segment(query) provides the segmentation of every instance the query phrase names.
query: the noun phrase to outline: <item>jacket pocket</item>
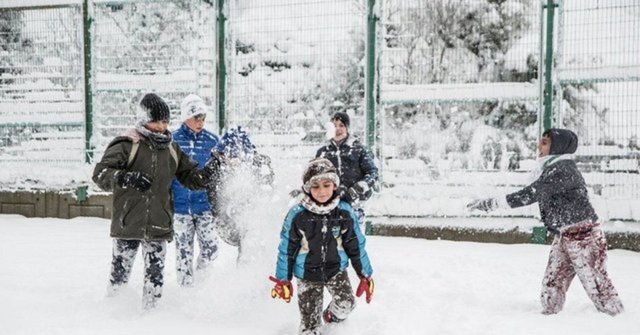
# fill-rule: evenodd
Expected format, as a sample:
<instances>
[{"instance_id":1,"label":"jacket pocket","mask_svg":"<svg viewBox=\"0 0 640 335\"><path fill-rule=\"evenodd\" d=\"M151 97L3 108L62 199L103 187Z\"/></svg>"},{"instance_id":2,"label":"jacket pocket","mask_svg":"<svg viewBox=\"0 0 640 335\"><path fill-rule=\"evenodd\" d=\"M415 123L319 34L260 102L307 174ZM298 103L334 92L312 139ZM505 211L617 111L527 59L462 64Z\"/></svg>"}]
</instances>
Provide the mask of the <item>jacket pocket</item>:
<instances>
[{"instance_id":1,"label":"jacket pocket","mask_svg":"<svg viewBox=\"0 0 640 335\"><path fill-rule=\"evenodd\" d=\"M130 200L132 199L127 199L124 204L122 214L122 218L120 222L121 227L125 227L127 225L126 222L133 217L135 212L136 212L136 207L140 207L135 205L139 204L139 202L135 201Z\"/></svg>"},{"instance_id":2,"label":"jacket pocket","mask_svg":"<svg viewBox=\"0 0 640 335\"><path fill-rule=\"evenodd\" d=\"M121 194L116 194L117 191L115 191L113 197L114 197L113 210L116 215L117 221L116 221L120 227L125 227L125 218L131 209L131 200L127 198L121 190Z\"/></svg>"}]
</instances>

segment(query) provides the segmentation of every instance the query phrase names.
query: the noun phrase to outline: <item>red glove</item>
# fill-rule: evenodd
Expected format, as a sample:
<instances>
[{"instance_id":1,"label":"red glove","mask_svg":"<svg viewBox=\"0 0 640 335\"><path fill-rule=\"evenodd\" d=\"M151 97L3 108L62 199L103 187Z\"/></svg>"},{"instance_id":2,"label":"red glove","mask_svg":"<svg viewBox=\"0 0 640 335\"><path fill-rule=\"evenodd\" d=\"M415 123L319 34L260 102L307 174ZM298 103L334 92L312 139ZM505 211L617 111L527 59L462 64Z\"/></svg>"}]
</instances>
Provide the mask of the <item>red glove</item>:
<instances>
[{"instance_id":1,"label":"red glove","mask_svg":"<svg viewBox=\"0 0 640 335\"><path fill-rule=\"evenodd\" d=\"M290 281L283 281L273 277L274 276L269 276L270 280L276 283L274 287L273 287L271 291L271 295L274 299L278 297L282 299L287 303L291 302L291 297L293 293L293 289L292 285Z\"/></svg>"},{"instance_id":2,"label":"red glove","mask_svg":"<svg viewBox=\"0 0 640 335\"><path fill-rule=\"evenodd\" d=\"M357 288L356 292L356 296L359 297L364 293L366 293L366 303L370 303L372 299L374 290L374 282L372 278L362 277L360 277L360 282Z\"/></svg>"}]
</instances>

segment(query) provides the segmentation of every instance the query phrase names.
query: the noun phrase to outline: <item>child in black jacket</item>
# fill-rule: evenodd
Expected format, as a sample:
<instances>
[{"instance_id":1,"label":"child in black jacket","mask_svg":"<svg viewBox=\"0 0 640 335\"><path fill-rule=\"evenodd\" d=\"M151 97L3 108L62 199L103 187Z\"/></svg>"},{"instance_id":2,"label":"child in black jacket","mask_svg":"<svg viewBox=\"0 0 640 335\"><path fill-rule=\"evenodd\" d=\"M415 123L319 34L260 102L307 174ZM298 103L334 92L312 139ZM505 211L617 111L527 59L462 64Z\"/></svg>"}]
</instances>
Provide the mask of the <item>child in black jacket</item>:
<instances>
[{"instance_id":1,"label":"child in black jacket","mask_svg":"<svg viewBox=\"0 0 640 335\"><path fill-rule=\"evenodd\" d=\"M291 280L294 275L298 280L298 298L301 317L300 334L319 334L323 301L323 291L325 286L333 298L322 314L325 323L339 322L345 319L355 306L355 301L346 269L350 261L360 280L356 296L366 293L367 304L372 300L373 290L372 270L365 247L365 238L360 230L356 213L348 203L340 200L337 190L340 183L336 169L330 161L324 158L318 158L310 161L303 176L303 189L305 196L298 205L291 208L283 224L276 267L275 276L269 278L276 283L272 291L272 297L279 297L289 303L293 291Z\"/></svg>"},{"instance_id":2,"label":"child in black jacket","mask_svg":"<svg viewBox=\"0 0 640 335\"><path fill-rule=\"evenodd\" d=\"M365 214L364 209L364 202L372 196L374 186L378 181L378 168L376 167L372 153L366 149L358 139L349 133L350 122L350 118L348 114L344 112L336 112L331 118L335 131L328 143L317 150L316 158L321 157L325 158L332 162L336 169L340 180L340 184L338 189L341 199L349 203L354 209L358 215L359 222L363 223Z\"/></svg>"},{"instance_id":3,"label":"child in black jacket","mask_svg":"<svg viewBox=\"0 0 640 335\"><path fill-rule=\"evenodd\" d=\"M590 298L598 311L612 315L620 314L623 310L623 306L606 270L607 245L604 234L599 228L598 218L589 200L585 182L573 159L573 155L578 145L577 135L570 130L553 128L544 132L538 146L542 174L530 185L501 199L492 199L475 200L466 206L470 209L476 209L488 212L499 207L512 208L524 206L538 202L542 220L547 228L554 235L546 271L544 276L541 297L544 314L555 314L562 310L566 293L573 278L577 275Z\"/></svg>"}]
</instances>

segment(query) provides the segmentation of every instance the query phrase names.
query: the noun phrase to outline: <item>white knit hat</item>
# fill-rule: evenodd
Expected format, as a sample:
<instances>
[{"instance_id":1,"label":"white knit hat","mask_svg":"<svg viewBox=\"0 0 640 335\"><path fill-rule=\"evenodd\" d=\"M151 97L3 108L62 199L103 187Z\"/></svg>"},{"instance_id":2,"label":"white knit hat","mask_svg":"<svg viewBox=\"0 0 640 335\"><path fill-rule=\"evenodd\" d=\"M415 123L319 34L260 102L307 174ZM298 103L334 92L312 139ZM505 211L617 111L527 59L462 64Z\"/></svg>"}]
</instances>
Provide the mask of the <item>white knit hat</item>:
<instances>
[{"instance_id":1,"label":"white knit hat","mask_svg":"<svg viewBox=\"0 0 640 335\"><path fill-rule=\"evenodd\" d=\"M181 103L180 107L181 111L181 120L184 121L195 116L200 115L207 115L207 107L202 99L197 95L193 94L189 94L189 95L185 97Z\"/></svg>"}]
</instances>

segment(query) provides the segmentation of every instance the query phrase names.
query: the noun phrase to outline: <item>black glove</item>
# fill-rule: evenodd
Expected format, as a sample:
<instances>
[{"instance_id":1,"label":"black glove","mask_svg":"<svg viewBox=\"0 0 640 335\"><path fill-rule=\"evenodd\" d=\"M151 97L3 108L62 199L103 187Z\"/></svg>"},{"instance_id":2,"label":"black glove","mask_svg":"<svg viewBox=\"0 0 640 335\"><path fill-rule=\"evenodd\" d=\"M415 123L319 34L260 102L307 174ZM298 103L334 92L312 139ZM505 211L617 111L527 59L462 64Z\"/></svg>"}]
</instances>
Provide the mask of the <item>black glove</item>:
<instances>
[{"instance_id":1,"label":"black glove","mask_svg":"<svg viewBox=\"0 0 640 335\"><path fill-rule=\"evenodd\" d=\"M300 189L295 189L289 192L289 196L292 198L296 198L302 194L303 194L303 191Z\"/></svg>"},{"instance_id":2,"label":"black glove","mask_svg":"<svg viewBox=\"0 0 640 335\"><path fill-rule=\"evenodd\" d=\"M483 211L488 212L495 210L498 206L497 200L494 198L488 198L486 199L477 199L467 204L467 206L466 206L468 210L479 210Z\"/></svg>"},{"instance_id":3,"label":"black glove","mask_svg":"<svg viewBox=\"0 0 640 335\"><path fill-rule=\"evenodd\" d=\"M152 181L151 177L141 172L136 171L119 172L117 176L117 181L120 186L125 189L131 187L141 192L145 192L151 187Z\"/></svg>"},{"instance_id":4,"label":"black glove","mask_svg":"<svg viewBox=\"0 0 640 335\"><path fill-rule=\"evenodd\" d=\"M365 200L366 198L366 194L370 189L368 185L365 181L359 181L350 188L348 190L349 196L354 200Z\"/></svg>"},{"instance_id":5,"label":"black glove","mask_svg":"<svg viewBox=\"0 0 640 335\"><path fill-rule=\"evenodd\" d=\"M341 184L338 189L338 194L341 199L347 202L352 203L354 200L351 195L348 188L345 186Z\"/></svg>"},{"instance_id":6,"label":"black glove","mask_svg":"<svg viewBox=\"0 0 640 335\"><path fill-rule=\"evenodd\" d=\"M222 164L222 158L220 153L216 151L211 151L211 157L206 163L202 170L202 177L208 182L211 178L213 176L219 172Z\"/></svg>"}]
</instances>

